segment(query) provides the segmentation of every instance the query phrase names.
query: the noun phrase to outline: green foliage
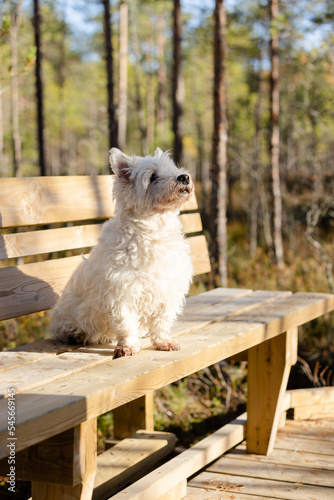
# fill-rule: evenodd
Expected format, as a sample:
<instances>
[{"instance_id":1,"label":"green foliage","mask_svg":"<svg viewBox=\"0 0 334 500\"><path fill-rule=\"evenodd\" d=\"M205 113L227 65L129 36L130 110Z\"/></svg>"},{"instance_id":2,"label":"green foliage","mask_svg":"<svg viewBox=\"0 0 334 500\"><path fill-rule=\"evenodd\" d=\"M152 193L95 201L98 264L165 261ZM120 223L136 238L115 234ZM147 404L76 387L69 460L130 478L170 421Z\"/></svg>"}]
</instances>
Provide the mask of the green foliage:
<instances>
[{"instance_id":1,"label":"green foliage","mask_svg":"<svg viewBox=\"0 0 334 500\"><path fill-rule=\"evenodd\" d=\"M8 36L10 28L10 17L8 14L4 14L2 17L2 23L0 29L0 43L2 38L3 39Z\"/></svg>"},{"instance_id":2,"label":"green foliage","mask_svg":"<svg viewBox=\"0 0 334 500\"><path fill-rule=\"evenodd\" d=\"M50 322L49 314L45 312L40 312L29 315L4 321L0 321L0 351L6 350L47 338L49 337L48 327Z\"/></svg>"}]
</instances>

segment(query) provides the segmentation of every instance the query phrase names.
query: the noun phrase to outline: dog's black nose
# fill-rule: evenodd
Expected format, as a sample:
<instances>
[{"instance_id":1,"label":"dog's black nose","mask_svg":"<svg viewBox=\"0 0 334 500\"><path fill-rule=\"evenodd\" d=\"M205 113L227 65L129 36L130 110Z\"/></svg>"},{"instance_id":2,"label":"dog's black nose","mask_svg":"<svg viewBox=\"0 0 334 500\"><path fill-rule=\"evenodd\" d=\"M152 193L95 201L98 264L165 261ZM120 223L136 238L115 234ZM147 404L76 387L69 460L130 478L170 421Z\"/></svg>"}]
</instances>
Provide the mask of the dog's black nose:
<instances>
[{"instance_id":1,"label":"dog's black nose","mask_svg":"<svg viewBox=\"0 0 334 500\"><path fill-rule=\"evenodd\" d=\"M177 176L177 181L182 183L186 185L188 185L190 183L190 179L189 175L185 174L184 174Z\"/></svg>"}]
</instances>

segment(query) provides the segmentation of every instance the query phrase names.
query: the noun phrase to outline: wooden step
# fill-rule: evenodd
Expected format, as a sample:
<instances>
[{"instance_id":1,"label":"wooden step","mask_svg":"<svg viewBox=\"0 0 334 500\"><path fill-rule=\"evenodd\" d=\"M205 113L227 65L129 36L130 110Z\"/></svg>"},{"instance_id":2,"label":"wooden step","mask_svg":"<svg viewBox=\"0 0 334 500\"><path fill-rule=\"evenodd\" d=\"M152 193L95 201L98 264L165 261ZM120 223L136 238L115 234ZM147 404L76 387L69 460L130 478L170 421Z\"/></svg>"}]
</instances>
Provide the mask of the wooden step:
<instances>
[{"instance_id":1,"label":"wooden step","mask_svg":"<svg viewBox=\"0 0 334 500\"><path fill-rule=\"evenodd\" d=\"M214 460L244 439L246 422L246 414L243 414L231 423L226 425L179 455L114 496L112 500L158 500L162 497L164 493L179 487L182 482Z\"/></svg>"},{"instance_id":2,"label":"wooden step","mask_svg":"<svg viewBox=\"0 0 334 500\"><path fill-rule=\"evenodd\" d=\"M151 432L143 430L139 430L132 436L123 440L97 457L97 471L94 486L93 500L102 500L113 495L129 483L132 483L153 470L161 460L170 454L173 450L175 446L175 435L171 433L161 432Z\"/></svg>"}]
</instances>

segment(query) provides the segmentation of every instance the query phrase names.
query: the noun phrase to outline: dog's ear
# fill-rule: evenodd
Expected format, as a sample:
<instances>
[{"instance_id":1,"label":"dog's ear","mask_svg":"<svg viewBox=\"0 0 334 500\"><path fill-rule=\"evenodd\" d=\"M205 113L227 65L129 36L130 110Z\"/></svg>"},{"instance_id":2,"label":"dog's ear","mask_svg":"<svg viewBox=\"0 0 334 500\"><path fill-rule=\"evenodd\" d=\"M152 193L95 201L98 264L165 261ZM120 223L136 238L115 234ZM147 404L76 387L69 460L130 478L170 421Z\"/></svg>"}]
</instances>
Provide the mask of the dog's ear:
<instances>
[{"instance_id":1,"label":"dog's ear","mask_svg":"<svg viewBox=\"0 0 334 500\"><path fill-rule=\"evenodd\" d=\"M109 158L110 165L115 174L120 177L128 180L130 178L133 167L133 158L128 156L116 148L112 148L109 152L110 153Z\"/></svg>"},{"instance_id":2,"label":"dog's ear","mask_svg":"<svg viewBox=\"0 0 334 500\"><path fill-rule=\"evenodd\" d=\"M157 147L154 154L155 157L159 158L163 155L163 151L158 147Z\"/></svg>"}]
</instances>

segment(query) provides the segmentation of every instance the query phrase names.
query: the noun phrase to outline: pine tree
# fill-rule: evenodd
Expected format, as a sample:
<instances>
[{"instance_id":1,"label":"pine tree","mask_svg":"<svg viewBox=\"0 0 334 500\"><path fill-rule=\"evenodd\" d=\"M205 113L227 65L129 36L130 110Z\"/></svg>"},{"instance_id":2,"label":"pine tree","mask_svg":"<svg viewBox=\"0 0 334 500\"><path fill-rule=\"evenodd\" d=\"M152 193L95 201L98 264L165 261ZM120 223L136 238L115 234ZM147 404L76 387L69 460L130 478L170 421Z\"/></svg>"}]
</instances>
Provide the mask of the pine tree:
<instances>
[{"instance_id":1,"label":"pine tree","mask_svg":"<svg viewBox=\"0 0 334 500\"><path fill-rule=\"evenodd\" d=\"M270 100L271 104L270 109L271 114L270 125L270 154L272 177L273 203L274 205L274 242L276 261L279 268L284 267L284 260L282 234L282 201L280 181L279 153L280 149L280 135L279 122L280 106L279 83L279 34L277 26L277 19L279 11L279 0L269 0L270 26L270 54L271 62L270 85Z\"/></svg>"},{"instance_id":2,"label":"pine tree","mask_svg":"<svg viewBox=\"0 0 334 500\"><path fill-rule=\"evenodd\" d=\"M227 287L227 219L226 215L227 195L227 152L228 124L226 108L226 72L225 68L226 50L226 12L223 0L216 0L214 15L215 22L214 27L214 121L213 144L213 153L211 177L212 186L211 197L211 225L212 255L215 261L218 262L219 276L223 287Z\"/></svg>"},{"instance_id":3,"label":"pine tree","mask_svg":"<svg viewBox=\"0 0 334 500\"><path fill-rule=\"evenodd\" d=\"M44 124L44 109L43 92L42 69L41 35L40 30L41 21L39 5L39 0L34 0L34 12L33 23L35 40L36 52L35 77L36 81L37 118L38 140L40 175L47 175L47 170L45 158Z\"/></svg>"},{"instance_id":4,"label":"pine tree","mask_svg":"<svg viewBox=\"0 0 334 500\"><path fill-rule=\"evenodd\" d=\"M182 18L180 0L174 0L173 21L173 65L172 88L173 114L174 151L174 159L177 165L182 163L183 149L182 136L183 122L182 124L183 117L184 83L182 73L181 49L182 29Z\"/></svg>"}]
</instances>

